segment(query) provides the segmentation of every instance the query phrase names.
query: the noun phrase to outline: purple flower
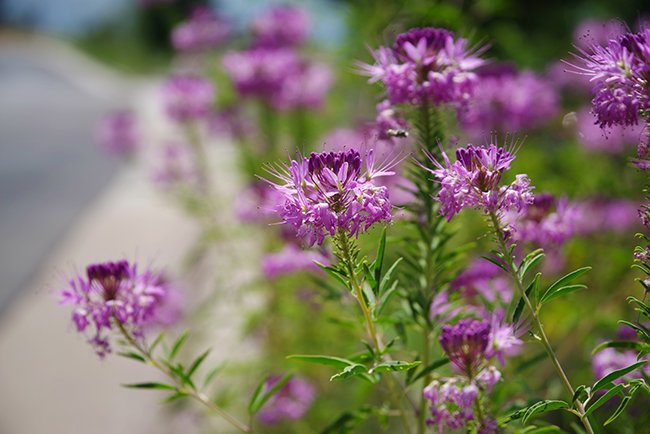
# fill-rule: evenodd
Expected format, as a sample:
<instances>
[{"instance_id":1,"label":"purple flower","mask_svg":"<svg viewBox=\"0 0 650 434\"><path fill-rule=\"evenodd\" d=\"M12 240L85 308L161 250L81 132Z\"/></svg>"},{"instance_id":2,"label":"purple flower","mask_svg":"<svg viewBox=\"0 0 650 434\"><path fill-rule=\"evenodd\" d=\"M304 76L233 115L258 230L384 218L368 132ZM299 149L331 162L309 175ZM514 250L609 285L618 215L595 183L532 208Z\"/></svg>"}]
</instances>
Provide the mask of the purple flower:
<instances>
[{"instance_id":1,"label":"purple flower","mask_svg":"<svg viewBox=\"0 0 650 434\"><path fill-rule=\"evenodd\" d=\"M239 194L235 200L235 212L238 218L247 223L262 222L267 222L277 215L276 210L278 203L282 201L284 197L281 192L266 183L260 182L251 185Z\"/></svg>"},{"instance_id":2,"label":"purple flower","mask_svg":"<svg viewBox=\"0 0 650 434\"><path fill-rule=\"evenodd\" d=\"M442 153L444 165L429 156L438 169L430 170L441 184L439 193L436 198L442 204L441 213L446 216L448 221L464 208L473 208L482 209L487 213L502 213L513 209L520 211L533 200L532 188L526 175L516 175L515 179L510 185L500 186L502 174L510 168L510 163L515 159L514 154L504 148L500 148L491 143L488 147L476 147L470 144L465 148L458 148L456 152L457 161L452 164L444 150Z\"/></svg>"},{"instance_id":3,"label":"purple flower","mask_svg":"<svg viewBox=\"0 0 650 434\"><path fill-rule=\"evenodd\" d=\"M217 46L226 40L230 33L230 27L215 14L213 10L208 7L202 6L197 6L192 12L189 19L181 23L174 28L171 37L172 44L175 49L179 51L203 51Z\"/></svg>"},{"instance_id":4,"label":"purple flower","mask_svg":"<svg viewBox=\"0 0 650 434\"><path fill-rule=\"evenodd\" d=\"M126 110L120 110L112 113L105 117L98 126L97 133L97 140L100 146L108 153L120 156L130 156L139 147L139 135L136 126L136 122L134 114L130 111Z\"/></svg>"},{"instance_id":5,"label":"purple flower","mask_svg":"<svg viewBox=\"0 0 650 434\"><path fill-rule=\"evenodd\" d=\"M496 265L486 260L480 258L475 260L449 284L452 290L462 291L463 297L471 300L479 296L491 303L498 302L505 303L509 303L512 298L513 291L508 278L504 274Z\"/></svg>"},{"instance_id":6,"label":"purple flower","mask_svg":"<svg viewBox=\"0 0 650 434\"><path fill-rule=\"evenodd\" d=\"M573 44L580 49L587 50L594 46L602 46L607 45L608 41L626 33L627 27L621 20L608 20L604 21L591 19L587 19L578 24L573 34Z\"/></svg>"},{"instance_id":7,"label":"purple flower","mask_svg":"<svg viewBox=\"0 0 650 434\"><path fill-rule=\"evenodd\" d=\"M269 48L262 47L239 51L231 51L224 56L223 64L240 96L257 98L279 110L286 110L298 108L316 108L321 105L332 81L332 76L330 68L323 64L308 62L300 58L295 50L284 48Z\"/></svg>"},{"instance_id":8,"label":"purple flower","mask_svg":"<svg viewBox=\"0 0 650 434\"><path fill-rule=\"evenodd\" d=\"M582 234L588 234L606 232L623 232L628 230L632 227L637 224L637 204L633 201L622 199L613 200L609 199L593 199L576 204L579 208L581 217L576 224L577 231Z\"/></svg>"},{"instance_id":9,"label":"purple flower","mask_svg":"<svg viewBox=\"0 0 650 434\"><path fill-rule=\"evenodd\" d=\"M516 335L513 325L502 323L502 319L499 319L499 315L494 315L491 322L489 343L485 353L487 359L497 358L503 367L505 364L505 357L512 357L520 354L523 343Z\"/></svg>"},{"instance_id":10,"label":"purple flower","mask_svg":"<svg viewBox=\"0 0 650 434\"><path fill-rule=\"evenodd\" d=\"M153 173L153 181L165 187L174 187L184 185L193 185L198 184L199 180L198 171L192 155L189 151L188 146L174 143L168 143L164 148L158 164Z\"/></svg>"},{"instance_id":11,"label":"purple flower","mask_svg":"<svg viewBox=\"0 0 650 434\"><path fill-rule=\"evenodd\" d=\"M475 380L481 387L484 391L485 389L487 393L490 393L495 385L501 380L502 376L500 371L493 366L489 366L484 369L476 376Z\"/></svg>"},{"instance_id":12,"label":"purple flower","mask_svg":"<svg viewBox=\"0 0 650 434\"><path fill-rule=\"evenodd\" d=\"M340 229L350 236L357 236L361 232L365 232L375 223L391 221L391 207L386 186L376 186L373 180L381 176L392 175L388 167L374 168L374 157L371 149L366 156L366 170L362 173L362 161L359 152L351 150L340 152L311 153L309 158L301 157L297 160L292 160L290 166L282 165L267 170L278 179L278 183L269 182L284 195L284 202L279 204L277 211L284 223L294 227L299 237L307 239L311 246L315 243L322 244L326 235L334 236Z\"/></svg>"},{"instance_id":13,"label":"purple flower","mask_svg":"<svg viewBox=\"0 0 650 434\"><path fill-rule=\"evenodd\" d=\"M305 41L308 37L311 26L309 15L304 9L294 6L276 6L255 20L252 25L252 30L255 38L254 42L254 46L259 47L293 47L298 45Z\"/></svg>"},{"instance_id":14,"label":"purple flower","mask_svg":"<svg viewBox=\"0 0 650 434\"><path fill-rule=\"evenodd\" d=\"M574 66L576 72L591 77L593 98L592 103L592 109L601 127L610 127L614 125L634 125L638 124L640 116L647 116L650 105L650 86L647 81L650 73L650 29L646 29L637 33L626 33L608 41L606 46L594 45L588 50L580 50L578 56L581 66Z\"/></svg>"},{"instance_id":15,"label":"purple flower","mask_svg":"<svg viewBox=\"0 0 650 434\"><path fill-rule=\"evenodd\" d=\"M450 360L456 366L471 379L486 359L486 353L490 339L490 335L491 327L489 322L470 319L462 319L454 325L447 325L443 326L440 336L440 344Z\"/></svg>"},{"instance_id":16,"label":"purple flower","mask_svg":"<svg viewBox=\"0 0 650 434\"><path fill-rule=\"evenodd\" d=\"M258 414L259 420L263 423L269 425L275 424L284 420L296 420L302 418L310 408L315 398L315 389L311 384L297 377L293 377L275 394L270 398ZM281 378L276 376L268 379L265 386L267 390L274 386Z\"/></svg>"},{"instance_id":17,"label":"purple flower","mask_svg":"<svg viewBox=\"0 0 650 434\"><path fill-rule=\"evenodd\" d=\"M448 431L446 428L454 430L463 428L470 422L474 420L474 406L478 397L478 387L474 384L468 384L464 379L455 377L441 379L441 381L435 380L424 389L423 394L424 398L431 402L431 414L429 419L427 419L427 425L436 427L439 433L442 434Z\"/></svg>"},{"instance_id":18,"label":"purple flower","mask_svg":"<svg viewBox=\"0 0 650 434\"><path fill-rule=\"evenodd\" d=\"M316 263L317 262L324 265L329 265L329 258L320 252L311 250L303 250L293 244L287 244L281 251L268 254L262 259L262 270L265 276L270 279L302 270L309 271L321 271Z\"/></svg>"},{"instance_id":19,"label":"purple flower","mask_svg":"<svg viewBox=\"0 0 650 434\"><path fill-rule=\"evenodd\" d=\"M387 97L391 104L421 104L426 101L436 106L449 103L461 108L465 106L474 91L477 77L473 71L485 62L478 55L484 50L468 47L468 42L462 38L456 38L452 32L438 28L415 28L399 35L393 48L381 47L373 53L375 65L360 64L363 74L370 76L370 82L382 82L385 88Z\"/></svg>"},{"instance_id":20,"label":"purple flower","mask_svg":"<svg viewBox=\"0 0 650 434\"><path fill-rule=\"evenodd\" d=\"M504 64L496 67L484 68L478 74L478 84L466 110L459 113L461 125L468 132L472 138L480 138L493 131L504 133L510 133L533 128L557 114L559 98L554 87L547 81L530 71L516 72L514 68Z\"/></svg>"},{"instance_id":21,"label":"purple flower","mask_svg":"<svg viewBox=\"0 0 650 434\"><path fill-rule=\"evenodd\" d=\"M584 216L580 206L569 202L566 198L557 199L549 193L543 193L536 196L531 203L527 204L521 213L515 214L506 214L506 221L513 227L512 238L517 241L530 242L538 246L548 248L560 246L577 233Z\"/></svg>"},{"instance_id":22,"label":"purple flower","mask_svg":"<svg viewBox=\"0 0 650 434\"><path fill-rule=\"evenodd\" d=\"M70 280L68 286L61 291L61 303L73 305L72 319L79 332L90 331L91 337L89 341L99 356L103 357L111 351L109 336L110 331L117 324L126 329L129 333L137 338L142 338L144 327L150 324L155 317L156 312L167 295L168 287L160 275L150 270L138 274L136 264L131 265L125 259L117 262L108 262L89 265L86 270L86 277L80 275Z\"/></svg>"},{"instance_id":23,"label":"purple flower","mask_svg":"<svg viewBox=\"0 0 650 434\"><path fill-rule=\"evenodd\" d=\"M215 86L208 80L197 76L189 75L177 75L169 78L164 84L162 88L162 98L165 111L169 117L179 122L185 122L194 121L205 118L210 112L215 96Z\"/></svg>"}]
</instances>

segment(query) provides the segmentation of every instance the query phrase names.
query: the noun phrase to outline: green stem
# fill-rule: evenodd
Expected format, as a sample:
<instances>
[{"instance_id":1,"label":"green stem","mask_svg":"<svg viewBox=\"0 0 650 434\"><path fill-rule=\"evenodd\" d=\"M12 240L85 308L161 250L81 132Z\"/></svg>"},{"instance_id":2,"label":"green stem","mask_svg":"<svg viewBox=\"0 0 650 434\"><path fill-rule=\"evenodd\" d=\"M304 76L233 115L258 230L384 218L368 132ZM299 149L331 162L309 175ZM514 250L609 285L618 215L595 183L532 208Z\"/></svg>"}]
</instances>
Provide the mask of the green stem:
<instances>
[{"instance_id":1,"label":"green stem","mask_svg":"<svg viewBox=\"0 0 650 434\"><path fill-rule=\"evenodd\" d=\"M427 401L424 397L424 390L431 381L431 374L427 374L423 379L422 387L422 391L420 394L420 398L418 418L418 434L424 434L426 427L426 417ZM430 331L428 325L423 328L423 346L422 363L425 368L430 364Z\"/></svg>"},{"instance_id":2,"label":"green stem","mask_svg":"<svg viewBox=\"0 0 650 434\"><path fill-rule=\"evenodd\" d=\"M542 344L549 358L567 393L573 398L575 392L550 343L545 333L544 328L537 311L526 294L516 266L507 246L505 236L500 226L498 218L494 212L490 212L490 219L508 270L516 286L518 292L524 301L530 313L538 332L537 338ZM585 409L582 403L578 400L576 400L577 413L588 434L595 434L585 413Z\"/></svg>"},{"instance_id":3,"label":"green stem","mask_svg":"<svg viewBox=\"0 0 650 434\"><path fill-rule=\"evenodd\" d=\"M337 242L341 257L347 269L350 284L353 290L363 314L366 323L366 327L374 347L377 356L380 360L384 360L383 347L377 333L370 309L368 306L356 273L348 235L342 227L338 232L337 237ZM411 429L409 421L401 402L401 398L396 389L395 381L390 372L386 377L389 390L389 395L394 404L398 409L401 415L401 420L406 433L411 434Z\"/></svg>"},{"instance_id":4,"label":"green stem","mask_svg":"<svg viewBox=\"0 0 650 434\"><path fill-rule=\"evenodd\" d=\"M156 360L148 350L143 346L126 330L121 322L116 319L116 323L121 333L130 345L139 352L146 362L157 369L176 383L178 392L189 396L197 401L214 413L220 416L234 427L243 433L250 434L253 432L251 427L247 426L225 410L215 404L205 395L194 388L185 384L168 368Z\"/></svg>"}]
</instances>

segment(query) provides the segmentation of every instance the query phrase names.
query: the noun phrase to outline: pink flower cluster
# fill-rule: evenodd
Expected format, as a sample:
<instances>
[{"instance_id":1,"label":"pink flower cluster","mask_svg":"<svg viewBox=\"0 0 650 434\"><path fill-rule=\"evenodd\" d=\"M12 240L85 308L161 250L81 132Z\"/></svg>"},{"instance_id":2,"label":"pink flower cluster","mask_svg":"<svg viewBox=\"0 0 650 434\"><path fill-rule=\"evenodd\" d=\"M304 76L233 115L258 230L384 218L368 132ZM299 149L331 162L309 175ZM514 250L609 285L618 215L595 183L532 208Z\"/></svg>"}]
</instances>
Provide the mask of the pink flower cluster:
<instances>
[{"instance_id":1,"label":"pink flower cluster","mask_svg":"<svg viewBox=\"0 0 650 434\"><path fill-rule=\"evenodd\" d=\"M269 172L279 179L278 183L270 183L284 196L284 202L279 205L277 211L284 223L294 227L299 237L308 240L309 244L322 244L326 235L334 236L341 229L348 236L357 236L361 232L367 231L375 223L391 221L391 205L386 187L375 185L375 178L393 174L386 167L375 169L373 151L369 151L366 157L366 169L363 173L361 155L355 150L338 152L311 153L309 157L291 161L290 166L282 165L276 168L269 168Z\"/></svg>"},{"instance_id":2,"label":"pink flower cluster","mask_svg":"<svg viewBox=\"0 0 650 434\"><path fill-rule=\"evenodd\" d=\"M261 422L268 425L276 424L284 420L296 420L302 418L310 408L315 398L315 389L311 384L300 378L293 377L275 394L273 395L258 414L258 417ZM267 380L265 387L269 389L275 385L281 379L278 377L272 377Z\"/></svg>"},{"instance_id":3,"label":"pink flower cluster","mask_svg":"<svg viewBox=\"0 0 650 434\"><path fill-rule=\"evenodd\" d=\"M446 216L448 221L464 208L473 208L482 209L487 213L502 213L513 209L520 211L533 201L532 189L527 175L518 174L513 182L504 186L500 185L503 172L510 170L510 164L515 158L513 153L506 149L492 144L486 147L478 147L470 145L464 148L458 148L456 152L457 161L451 163L446 153L442 152L443 162L442 164L430 156L437 168L431 171L440 183L440 190L436 199L442 204L441 213Z\"/></svg>"},{"instance_id":4,"label":"pink flower cluster","mask_svg":"<svg viewBox=\"0 0 650 434\"><path fill-rule=\"evenodd\" d=\"M78 276L70 280L67 286L61 292L61 303L73 305L72 319L78 332L85 332L90 329L92 337L88 340L99 356L103 357L111 351L109 333L117 326L122 327L135 337L142 337L144 327L150 324L156 317L156 311L163 303L168 291L168 285L161 275L150 270L138 274L136 264L132 265L124 260L116 262L108 262L88 265L85 276Z\"/></svg>"},{"instance_id":5,"label":"pink flower cluster","mask_svg":"<svg viewBox=\"0 0 650 434\"><path fill-rule=\"evenodd\" d=\"M140 138L136 126L136 120L134 115L131 111L125 110L120 110L112 113L103 118L98 127L97 132L97 140L100 146L108 153L120 156L128 156L134 153L139 146Z\"/></svg>"},{"instance_id":6,"label":"pink flower cluster","mask_svg":"<svg viewBox=\"0 0 650 434\"><path fill-rule=\"evenodd\" d=\"M213 48L226 40L230 34L230 26L218 17L211 8L203 6L198 6L192 12L188 20L181 23L174 28L171 37L172 45L176 50L188 52L195 51L203 51Z\"/></svg>"},{"instance_id":7,"label":"pink flower cluster","mask_svg":"<svg viewBox=\"0 0 650 434\"><path fill-rule=\"evenodd\" d=\"M398 35L393 48L381 47L372 53L376 64L361 64L362 72L370 77L370 82L382 82L385 88L388 101L392 104L421 104L425 101L436 106L447 103L461 107L465 106L473 93L477 78L473 71L485 63L478 55L483 51L469 47L466 39L456 37L449 30L438 28L415 28Z\"/></svg>"},{"instance_id":8,"label":"pink flower cluster","mask_svg":"<svg viewBox=\"0 0 650 434\"><path fill-rule=\"evenodd\" d=\"M187 122L194 121L206 118L211 111L213 102L215 97L215 88L211 81L195 75L178 75L170 77L163 85L162 92L163 104L165 111L170 118L179 122Z\"/></svg>"},{"instance_id":9,"label":"pink flower cluster","mask_svg":"<svg viewBox=\"0 0 650 434\"><path fill-rule=\"evenodd\" d=\"M256 97L279 110L288 110L298 108L317 108L321 106L332 81L332 74L330 69L326 64L308 62L300 58L296 51L288 48L275 48L259 47L241 51L231 51L224 56L223 63L225 70L230 76L239 94L246 97Z\"/></svg>"},{"instance_id":10,"label":"pink flower cluster","mask_svg":"<svg viewBox=\"0 0 650 434\"><path fill-rule=\"evenodd\" d=\"M530 71L518 72L513 68L503 64L482 69L478 74L479 79L473 95L467 106L467 110L459 113L459 119L463 128L474 139L480 138L495 131L501 133L512 133L533 128L554 116L558 112L559 97L551 83Z\"/></svg>"}]
</instances>

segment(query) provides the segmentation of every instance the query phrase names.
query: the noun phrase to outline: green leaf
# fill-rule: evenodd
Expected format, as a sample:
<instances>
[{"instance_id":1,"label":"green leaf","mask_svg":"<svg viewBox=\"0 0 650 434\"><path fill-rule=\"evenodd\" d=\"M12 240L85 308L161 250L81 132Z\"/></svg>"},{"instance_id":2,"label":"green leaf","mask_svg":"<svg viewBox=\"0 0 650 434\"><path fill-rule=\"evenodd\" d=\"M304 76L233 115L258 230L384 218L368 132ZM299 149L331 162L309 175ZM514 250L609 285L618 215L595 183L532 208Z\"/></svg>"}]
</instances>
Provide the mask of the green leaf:
<instances>
[{"instance_id":1,"label":"green leaf","mask_svg":"<svg viewBox=\"0 0 650 434\"><path fill-rule=\"evenodd\" d=\"M593 385L592 390L592 394L604 388L607 388L612 381L617 379L635 370L646 363L646 361L641 361L633 364L627 367L616 370L606 375L599 380Z\"/></svg>"},{"instance_id":2,"label":"green leaf","mask_svg":"<svg viewBox=\"0 0 650 434\"><path fill-rule=\"evenodd\" d=\"M372 265L374 272L374 278L375 282L380 282L381 276L385 251L387 230L384 227L377 251L377 254L375 260Z\"/></svg>"},{"instance_id":3,"label":"green leaf","mask_svg":"<svg viewBox=\"0 0 650 434\"><path fill-rule=\"evenodd\" d=\"M394 281L390 288L384 292L381 296L377 306L373 311L373 317L379 317L384 310L389 301L393 296L397 290L398 281Z\"/></svg>"},{"instance_id":4,"label":"green leaf","mask_svg":"<svg viewBox=\"0 0 650 434\"><path fill-rule=\"evenodd\" d=\"M396 268L402 260L403 258L401 257L396 260L388 270L381 280L381 282L379 286L378 291L379 294L383 293L389 283L390 283L392 275Z\"/></svg>"},{"instance_id":5,"label":"green leaf","mask_svg":"<svg viewBox=\"0 0 650 434\"><path fill-rule=\"evenodd\" d=\"M249 414L253 415L257 413L269 399L285 386L288 381L292 378L293 374L287 374L274 384L271 388L267 389L266 388L268 377L264 378L258 385L253 394L249 402L248 409Z\"/></svg>"},{"instance_id":6,"label":"green leaf","mask_svg":"<svg viewBox=\"0 0 650 434\"><path fill-rule=\"evenodd\" d=\"M411 378L408 382L408 384L412 384L421 378L422 378L429 374L435 370L449 363L449 358L442 358L432 363L425 367L418 373Z\"/></svg>"},{"instance_id":7,"label":"green leaf","mask_svg":"<svg viewBox=\"0 0 650 434\"><path fill-rule=\"evenodd\" d=\"M178 390L175 386L167 384L154 382L142 382L144 383L123 384L122 387L141 389L148 389L169 390Z\"/></svg>"},{"instance_id":8,"label":"green leaf","mask_svg":"<svg viewBox=\"0 0 650 434\"><path fill-rule=\"evenodd\" d=\"M205 387L224 369L225 365L226 364L221 364L214 367L207 372L203 381L203 387Z\"/></svg>"},{"instance_id":9,"label":"green leaf","mask_svg":"<svg viewBox=\"0 0 650 434\"><path fill-rule=\"evenodd\" d=\"M371 291L376 292L377 288L377 283L375 279L374 274L371 270L366 262L363 262L362 265L364 272L365 277L368 284L371 290Z\"/></svg>"},{"instance_id":10,"label":"green leaf","mask_svg":"<svg viewBox=\"0 0 650 434\"><path fill-rule=\"evenodd\" d=\"M558 427L554 425L549 425L547 426L543 426L539 427L535 426L531 426L519 431L518 430L518 434L538 434L557 433L561 433L565 432Z\"/></svg>"},{"instance_id":11,"label":"green leaf","mask_svg":"<svg viewBox=\"0 0 650 434\"><path fill-rule=\"evenodd\" d=\"M187 376L189 379L200 366L204 361L209 354L211 350L212 349L208 349L195 359L191 366L190 367L187 371Z\"/></svg>"},{"instance_id":12,"label":"green leaf","mask_svg":"<svg viewBox=\"0 0 650 434\"><path fill-rule=\"evenodd\" d=\"M189 396L185 393L181 392L177 391L177 392L171 394L162 401L165 403L170 403L187 396Z\"/></svg>"},{"instance_id":13,"label":"green leaf","mask_svg":"<svg viewBox=\"0 0 650 434\"><path fill-rule=\"evenodd\" d=\"M573 396L572 401L574 403L577 401L583 402L584 401L583 397L587 396L587 398L590 394L590 387L583 385L581 385L576 388Z\"/></svg>"},{"instance_id":14,"label":"green leaf","mask_svg":"<svg viewBox=\"0 0 650 434\"><path fill-rule=\"evenodd\" d=\"M165 332L160 332L149 347L149 353L153 353L154 351L157 347L162 341L165 335Z\"/></svg>"},{"instance_id":15,"label":"green leaf","mask_svg":"<svg viewBox=\"0 0 650 434\"><path fill-rule=\"evenodd\" d=\"M314 261L315 264L330 276L340 283L344 288L350 289L349 284L347 281L347 276L335 267L329 266L324 265L316 261Z\"/></svg>"},{"instance_id":16,"label":"green leaf","mask_svg":"<svg viewBox=\"0 0 650 434\"><path fill-rule=\"evenodd\" d=\"M141 355L135 352L130 351L126 352L121 352L117 354L123 357L128 358L139 361L140 362L146 363L146 359Z\"/></svg>"},{"instance_id":17,"label":"green leaf","mask_svg":"<svg viewBox=\"0 0 650 434\"><path fill-rule=\"evenodd\" d=\"M639 351L650 351L650 345L641 342L627 341L612 341L610 342L604 342L600 344L592 351L592 355L597 353L601 351L606 348L616 348L633 349Z\"/></svg>"},{"instance_id":18,"label":"green leaf","mask_svg":"<svg viewBox=\"0 0 650 434\"><path fill-rule=\"evenodd\" d=\"M624 384L618 384L610 389L591 405L586 409L585 415L587 416L589 415L598 408L604 404L615 395L619 394L620 391L626 387Z\"/></svg>"},{"instance_id":19,"label":"green leaf","mask_svg":"<svg viewBox=\"0 0 650 434\"><path fill-rule=\"evenodd\" d=\"M540 248L528 254L521 263L519 270L519 275L520 279L523 279L528 271L542 259L545 255L544 250Z\"/></svg>"},{"instance_id":20,"label":"green leaf","mask_svg":"<svg viewBox=\"0 0 650 434\"><path fill-rule=\"evenodd\" d=\"M647 327L642 324L635 324L625 320L619 320L618 323L626 326L631 328L642 335L642 336L646 341L650 341L650 331Z\"/></svg>"},{"instance_id":21,"label":"green leaf","mask_svg":"<svg viewBox=\"0 0 650 434\"><path fill-rule=\"evenodd\" d=\"M180 349L183 345L187 338L189 333L188 331L184 331L175 342L169 354L168 359L171 363L175 357Z\"/></svg>"},{"instance_id":22,"label":"green leaf","mask_svg":"<svg viewBox=\"0 0 650 434\"><path fill-rule=\"evenodd\" d=\"M404 371L412 369L420 365L422 363L419 361L412 362L398 361L389 361L378 364L368 371L369 374L376 373L395 371Z\"/></svg>"},{"instance_id":23,"label":"green leaf","mask_svg":"<svg viewBox=\"0 0 650 434\"><path fill-rule=\"evenodd\" d=\"M633 386L627 396L623 397L619 405L612 415L605 421L603 425L607 426L620 416L629 404L634 395L640 386Z\"/></svg>"},{"instance_id":24,"label":"green leaf","mask_svg":"<svg viewBox=\"0 0 650 434\"><path fill-rule=\"evenodd\" d=\"M286 357L287 359L294 360L323 365L336 367L337 368L343 368L347 366L353 365L357 364L355 362L342 358L332 356L318 355L291 355Z\"/></svg>"},{"instance_id":25,"label":"green leaf","mask_svg":"<svg viewBox=\"0 0 650 434\"><path fill-rule=\"evenodd\" d=\"M342 371L334 375L330 379L330 381L336 380L340 380L345 379L362 374L366 374L366 367L361 364L354 364L345 367Z\"/></svg>"},{"instance_id":26,"label":"green leaf","mask_svg":"<svg viewBox=\"0 0 650 434\"><path fill-rule=\"evenodd\" d=\"M549 287L541 298L540 301L542 304L549 300L565 293L572 292L578 289L586 287L583 285L573 285L567 286L566 284L582 275L591 270L591 267L583 267L578 269L571 272L559 279ZM565 288L573 288L571 289L562 291ZM560 294L556 294L557 292L561 292Z\"/></svg>"},{"instance_id":27,"label":"green leaf","mask_svg":"<svg viewBox=\"0 0 650 434\"><path fill-rule=\"evenodd\" d=\"M502 260L497 259L487 256L482 256L480 257L492 263L507 273L509 273L508 269L505 266L501 261L503 260L500 258Z\"/></svg>"},{"instance_id":28,"label":"green leaf","mask_svg":"<svg viewBox=\"0 0 650 434\"><path fill-rule=\"evenodd\" d=\"M522 423L525 425L532 418L540 414L550 411L567 408L569 407L565 401L557 400L543 400L535 403L528 407L522 417Z\"/></svg>"},{"instance_id":29,"label":"green leaf","mask_svg":"<svg viewBox=\"0 0 650 434\"><path fill-rule=\"evenodd\" d=\"M512 315L512 324L516 323L519 319L523 311L525 304L525 300L521 296L516 306ZM526 297L530 297L530 294L538 290L541 273L537 273L534 279L530 282L529 286L525 290Z\"/></svg>"}]
</instances>

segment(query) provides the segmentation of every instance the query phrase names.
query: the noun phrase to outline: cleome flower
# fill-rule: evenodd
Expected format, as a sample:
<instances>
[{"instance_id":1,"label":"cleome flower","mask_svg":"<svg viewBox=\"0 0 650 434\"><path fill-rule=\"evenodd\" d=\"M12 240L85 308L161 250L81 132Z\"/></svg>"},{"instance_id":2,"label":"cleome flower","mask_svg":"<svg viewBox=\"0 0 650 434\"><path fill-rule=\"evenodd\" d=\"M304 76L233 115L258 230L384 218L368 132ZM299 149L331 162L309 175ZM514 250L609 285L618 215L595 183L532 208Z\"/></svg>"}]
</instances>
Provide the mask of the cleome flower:
<instances>
[{"instance_id":1,"label":"cleome flower","mask_svg":"<svg viewBox=\"0 0 650 434\"><path fill-rule=\"evenodd\" d=\"M437 199L442 205L441 213L445 215L449 221L464 208L473 208L482 209L487 213L501 213L513 209L520 211L533 200L532 188L527 175L519 174L511 184L503 186L500 185L503 172L510 170L510 164L515 158L514 153L507 149L498 147L494 144L484 147L477 147L470 144L464 148L458 148L456 152L457 161L452 164L444 150L442 153L443 165L432 156L428 155L438 169L432 170L427 168L437 179L441 184Z\"/></svg>"},{"instance_id":2,"label":"cleome flower","mask_svg":"<svg viewBox=\"0 0 650 434\"><path fill-rule=\"evenodd\" d=\"M86 269L86 277L80 275L70 280L67 286L61 292L61 304L73 304L72 320L79 332L91 331L89 342L95 349L96 353L102 358L111 351L109 334L116 326L121 327L137 338L141 338L145 327L156 322L156 310L164 303L168 290L168 285L161 275L149 270L139 274L135 264L131 265L125 259L117 262L108 262L89 265Z\"/></svg>"},{"instance_id":3,"label":"cleome flower","mask_svg":"<svg viewBox=\"0 0 650 434\"><path fill-rule=\"evenodd\" d=\"M390 170L391 164L375 169L373 151L369 151L366 157L366 170L362 173L362 160L358 151L350 149L342 152L333 152L311 153L308 158L302 156L287 165L267 168L268 172L280 181L276 182L267 181L282 193L284 200L277 208L277 212L282 219L282 223L291 225L295 228L299 237L307 239L310 245L317 243L322 244L326 235L334 236L339 231L343 231L350 237L366 231L375 223L391 221L391 205L386 187L374 184L376 178L394 174Z\"/></svg>"},{"instance_id":4,"label":"cleome flower","mask_svg":"<svg viewBox=\"0 0 650 434\"><path fill-rule=\"evenodd\" d=\"M636 33L629 32L612 39L605 46L595 45L588 50L580 50L576 56L581 65L573 65L574 72L591 77L593 99L592 100L592 109L597 119L597 123L602 127L610 127L614 125L638 125L640 116L647 116L650 109L650 29L646 29Z\"/></svg>"},{"instance_id":5,"label":"cleome flower","mask_svg":"<svg viewBox=\"0 0 650 434\"><path fill-rule=\"evenodd\" d=\"M164 109L167 115L172 119L179 122L185 122L194 121L205 118L210 112L215 95L215 88L211 81L201 77L192 75L177 75L169 77L161 88L161 93Z\"/></svg>"},{"instance_id":6,"label":"cleome flower","mask_svg":"<svg viewBox=\"0 0 650 434\"><path fill-rule=\"evenodd\" d=\"M393 48L381 47L372 53L376 62L372 65L360 63L361 73L370 77L369 82L382 82L386 90L387 97L391 104L419 104L426 102L436 105L451 103L460 108L464 107L472 95L477 78L473 71L485 63L479 56L484 49L468 47L467 40L455 37L453 33L444 28L414 28L397 36Z\"/></svg>"}]
</instances>

